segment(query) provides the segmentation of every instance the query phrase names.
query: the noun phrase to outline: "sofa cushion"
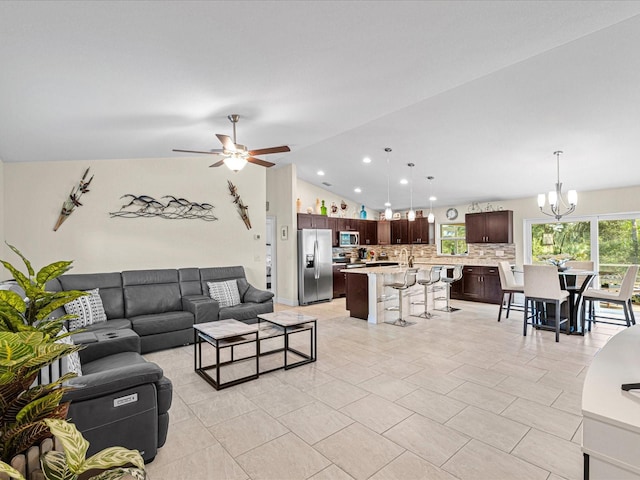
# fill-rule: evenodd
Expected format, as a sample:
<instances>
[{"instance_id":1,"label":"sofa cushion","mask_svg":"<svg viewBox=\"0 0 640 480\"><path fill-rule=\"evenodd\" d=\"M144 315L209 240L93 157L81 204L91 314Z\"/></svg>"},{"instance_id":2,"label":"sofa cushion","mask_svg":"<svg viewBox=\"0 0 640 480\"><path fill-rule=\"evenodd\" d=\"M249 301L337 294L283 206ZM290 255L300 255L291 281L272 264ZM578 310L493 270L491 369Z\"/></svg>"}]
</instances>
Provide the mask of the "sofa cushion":
<instances>
[{"instance_id":1,"label":"sofa cushion","mask_svg":"<svg viewBox=\"0 0 640 480\"><path fill-rule=\"evenodd\" d=\"M251 286L247 291L244 296L244 302L251 303L261 303L266 302L273 298L274 294L269 291L260 290Z\"/></svg>"},{"instance_id":2,"label":"sofa cushion","mask_svg":"<svg viewBox=\"0 0 640 480\"><path fill-rule=\"evenodd\" d=\"M228 267L218 267L200 268L200 275L202 287L202 292L206 293L208 290L207 282L215 282L235 279L242 278L246 278L245 272L243 266L232 266Z\"/></svg>"},{"instance_id":3,"label":"sofa cushion","mask_svg":"<svg viewBox=\"0 0 640 480\"><path fill-rule=\"evenodd\" d=\"M69 329L74 330L95 324L107 322L107 318L99 292L98 288L87 291L88 295L80 297L64 305L67 314L75 315L78 317L69 321Z\"/></svg>"},{"instance_id":4,"label":"sofa cushion","mask_svg":"<svg viewBox=\"0 0 640 480\"><path fill-rule=\"evenodd\" d=\"M67 274L58 278L61 288L53 291L66 290L88 290L98 288L105 312L108 319L125 317L124 312L124 304L121 273L117 272L112 273L78 274ZM54 285L53 281L50 285ZM50 284L47 284L48 289Z\"/></svg>"},{"instance_id":5,"label":"sofa cushion","mask_svg":"<svg viewBox=\"0 0 640 480\"><path fill-rule=\"evenodd\" d=\"M246 279L246 278L242 277L237 279L236 280L240 296L242 302L245 302L244 296L249 289L250 285Z\"/></svg>"},{"instance_id":6,"label":"sofa cushion","mask_svg":"<svg viewBox=\"0 0 640 480\"><path fill-rule=\"evenodd\" d=\"M228 281L216 282L207 282L210 296L219 303L220 308L228 307L237 305L241 303L240 296L236 280L226 280Z\"/></svg>"},{"instance_id":7,"label":"sofa cushion","mask_svg":"<svg viewBox=\"0 0 640 480\"><path fill-rule=\"evenodd\" d=\"M149 270L127 271L122 272L125 304L125 317L130 318L142 315L177 311L182 309L180 288L178 281L178 272L174 269L160 269L156 270Z\"/></svg>"},{"instance_id":8,"label":"sofa cushion","mask_svg":"<svg viewBox=\"0 0 640 480\"><path fill-rule=\"evenodd\" d=\"M249 320L257 318L258 314L273 312L273 305L270 301L266 303L245 303L232 307L220 308L219 317L220 320L224 319Z\"/></svg>"},{"instance_id":9,"label":"sofa cushion","mask_svg":"<svg viewBox=\"0 0 640 480\"><path fill-rule=\"evenodd\" d=\"M194 316L189 312L177 311L154 314L136 316L130 318L133 330L140 336L144 336L187 329L192 327L194 323Z\"/></svg>"},{"instance_id":10,"label":"sofa cushion","mask_svg":"<svg viewBox=\"0 0 640 480\"><path fill-rule=\"evenodd\" d=\"M203 293L200 281L200 272L198 268L182 268L178 269L178 273L180 289L182 296L200 295Z\"/></svg>"},{"instance_id":11,"label":"sofa cushion","mask_svg":"<svg viewBox=\"0 0 640 480\"><path fill-rule=\"evenodd\" d=\"M119 318L121 319L110 319L105 322L100 323L87 326L84 330L91 332L98 332L104 330L112 330L127 329L131 329L131 323L129 319Z\"/></svg>"}]
</instances>

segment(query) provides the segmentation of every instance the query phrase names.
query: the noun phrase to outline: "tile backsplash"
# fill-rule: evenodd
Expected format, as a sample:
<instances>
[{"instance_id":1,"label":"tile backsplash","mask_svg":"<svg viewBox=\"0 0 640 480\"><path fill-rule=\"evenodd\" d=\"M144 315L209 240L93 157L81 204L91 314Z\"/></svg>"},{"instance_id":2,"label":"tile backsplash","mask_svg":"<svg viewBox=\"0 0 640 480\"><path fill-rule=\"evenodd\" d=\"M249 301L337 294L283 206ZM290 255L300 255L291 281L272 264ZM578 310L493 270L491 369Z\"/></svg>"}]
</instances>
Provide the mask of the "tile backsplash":
<instances>
[{"instance_id":1,"label":"tile backsplash","mask_svg":"<svg viewBox=\"0 0 640 480\"><path fill-rule=\"evenodd\" d=\"M399 259L402 248L405 248L409 254L414 256L414 262L419 263L439 263L473 265L497 265L497 262L505 260L512 263L515 262L515 244L468 244L468 254L464 255L437 255L437 246L432 244L426 245L421 244L411 245L401 245L379 245L367 247L367 251L375 252L375 258L378 259L381 253L386 253L388 259L394 261ZM333 248L333 256L338 257L341 253L348 257L357 257L358 253L356 248Z\"/></svg>"}]
</instances>

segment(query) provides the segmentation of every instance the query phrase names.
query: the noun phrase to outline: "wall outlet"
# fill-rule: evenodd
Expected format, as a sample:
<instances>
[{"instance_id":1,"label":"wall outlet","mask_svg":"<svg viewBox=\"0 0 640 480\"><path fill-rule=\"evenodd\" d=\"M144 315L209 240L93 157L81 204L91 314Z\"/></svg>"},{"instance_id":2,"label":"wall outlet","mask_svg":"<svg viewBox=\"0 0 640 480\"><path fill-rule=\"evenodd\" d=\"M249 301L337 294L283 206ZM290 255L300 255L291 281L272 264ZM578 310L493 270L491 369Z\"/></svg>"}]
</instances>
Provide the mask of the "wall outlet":
<instances>
[{"instance_id":1,"label":"wall outlet","mask_svg":"<svg viewBox=\"0 0 640 480\"><path fill-rule=\"evenodd\" d=\"M495 256L497 257L501 257L504 256L504 251L502 250L496 250L495 252Z\"/></svg>"},{"instance_id":2,"label":"wall outlet","mask_svg":"<svg viewBox=\"0 0 640 480\"><path fill-rule=\"evenodd\" d=\"M479 256L484 256L484 250L479 250L478 253Z\"/></svg>"}]
</instances>

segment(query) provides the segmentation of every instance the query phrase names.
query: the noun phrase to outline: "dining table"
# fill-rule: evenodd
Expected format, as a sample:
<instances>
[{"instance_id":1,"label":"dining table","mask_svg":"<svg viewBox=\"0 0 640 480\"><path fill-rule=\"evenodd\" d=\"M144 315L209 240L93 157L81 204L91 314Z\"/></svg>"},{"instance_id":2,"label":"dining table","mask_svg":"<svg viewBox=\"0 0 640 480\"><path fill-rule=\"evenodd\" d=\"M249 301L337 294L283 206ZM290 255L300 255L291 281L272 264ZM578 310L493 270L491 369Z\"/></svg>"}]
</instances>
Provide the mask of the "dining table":
<instances>
[{"instance_id":1,"label":"dining table","mask_svg":"<svg viewBox=\"0 0 640 480\"><path fill-rule=\"evenodd\" d=\"M567 301L568 305L569 331L563 333L584 335L584 326L578 323L578 315L580 304L584 292L589 286L598 272L590 270L571 268L559 269L558 273L561 289L566 291L570 294ZM547 307L547 314L549 318L554 313L552 304ZM523 273L523 270L513 269L514 273ZM550 326L540 325L538 328L553 328ZM561 332L565 331L561 328Z\"/></svg>"}]
</instances>

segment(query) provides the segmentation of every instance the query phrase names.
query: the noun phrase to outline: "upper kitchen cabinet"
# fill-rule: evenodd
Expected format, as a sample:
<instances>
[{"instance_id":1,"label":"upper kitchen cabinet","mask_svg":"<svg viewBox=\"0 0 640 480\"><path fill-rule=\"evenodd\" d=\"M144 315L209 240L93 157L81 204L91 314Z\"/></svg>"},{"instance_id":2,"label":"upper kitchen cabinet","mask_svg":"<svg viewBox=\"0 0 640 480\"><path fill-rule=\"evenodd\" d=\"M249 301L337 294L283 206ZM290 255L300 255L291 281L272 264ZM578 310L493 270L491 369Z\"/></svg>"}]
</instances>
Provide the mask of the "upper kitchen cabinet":
<instances>
[{"instance_id":1,"label":"upper kitchen cabinet","mask_svg":"<svg viewBox=\"0 0 640 480\"><path fill-rule=\"evenodd\" d=\"M408 220L404 219L399 219L397 220L393 220L390 222L391 226L390 228L391 234L391 244L409 244L409 224Z\"/></svg>"},{"instance_id":2,"label":"upper kitchen cabinet","mask_svg":"<svg viewBox=\"0 0 640 480\"><path fill-rule=\"evenodd\" d=\"M329 228L329 218L323 215L309 214L303 214L299 213L297 216L297 226L298 230L303 229L325 229Z\"/></svg>"},{"instance_id":3,"label":"upper kitchen cabinet","mask_svg":"<svg viewBox=\"0 0 640 480\"><path fill-rule=\"evenodd\" d=\"M372 220L360 220L359 225L360 245L376 245L378 242L378 231L377 222Z\"/></svg>"},{"instance_id":4,"label":"upper kitchen cabinet","mask_svg":"<svg viewBox=\"0 0 640 480\"><path fill-rule=\"evenodd\" d=\"M359 231L360 221L359 219L341 218L337 218L338 231Z\"/></svg>"},{"instance_id":5,"label":"upper kitchen cabinet","mask_svg":"<svg viewBox=\"0 0 640 480\"><path fill-rule=\"evenodd\" d=\"M508 209L503 211L485 212L465 215L466 239L466 243L513 243L513 212Z\"/></svg>"},{"instance_id":6,"label":"upper kitchen cabinet","mask_svg":"<svg viewBox=\"0 0 640 480\"><path fill-rule=\"evenodd\" d=\"M416 218L413 222L409 222L409 235L410 243L415 244L431 244L435 243L435 229L434 224L428 223L428 218Z\"/></svg>"},{"instance_id":7,"label":"upper kitchen cabinet","mask_svg":"<svg viewBox=\"0 0 640 480\"><path fill-rule=\"evenodd\" d=\"M390 221L383 220L375 222L377 225L377 245L389 245L391 242L391 232Z\"/></svg>"}]
</instances>

